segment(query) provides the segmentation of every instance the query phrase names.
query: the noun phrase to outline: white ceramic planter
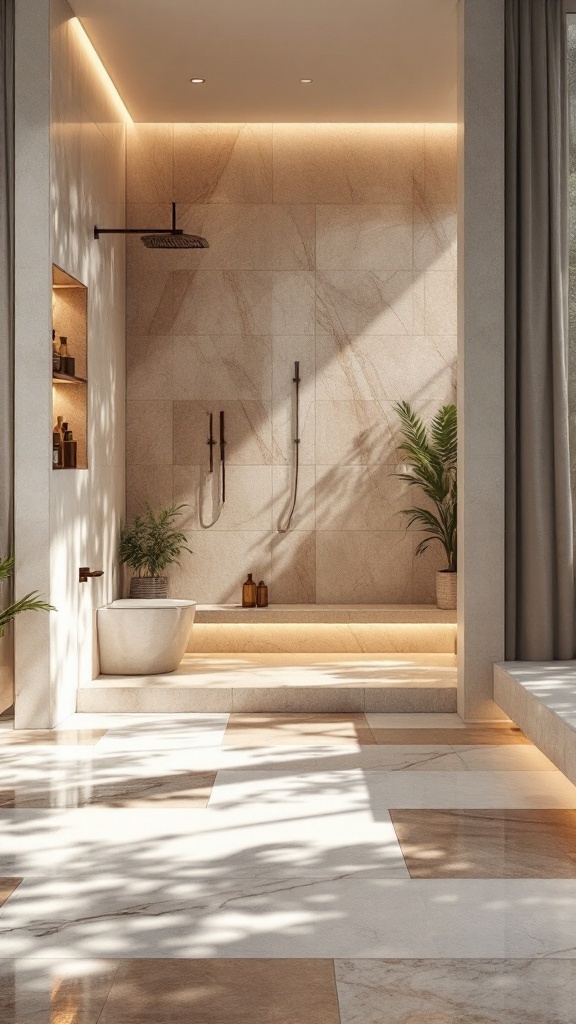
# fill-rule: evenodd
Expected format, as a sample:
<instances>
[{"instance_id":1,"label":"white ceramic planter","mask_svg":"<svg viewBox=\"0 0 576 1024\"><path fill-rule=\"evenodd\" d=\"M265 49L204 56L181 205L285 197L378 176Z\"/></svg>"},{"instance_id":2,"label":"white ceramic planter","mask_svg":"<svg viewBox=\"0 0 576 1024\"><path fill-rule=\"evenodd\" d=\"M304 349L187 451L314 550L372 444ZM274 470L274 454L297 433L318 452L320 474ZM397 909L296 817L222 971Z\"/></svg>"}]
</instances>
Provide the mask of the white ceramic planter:
<instances>
[{"instance_id":1,"label":"white ceramic planter","mask_svg":"<svg viewBox=\"0 0 576 1024\"><path fill-rule=\"evenodd\" d=\"M172 599L145 600L141 599L122 599L97 610L98 638L101 673L109 675L144 675L171 672L178 667L184 655L195 615L196 602Z\"/></svg>"}]
</instances>

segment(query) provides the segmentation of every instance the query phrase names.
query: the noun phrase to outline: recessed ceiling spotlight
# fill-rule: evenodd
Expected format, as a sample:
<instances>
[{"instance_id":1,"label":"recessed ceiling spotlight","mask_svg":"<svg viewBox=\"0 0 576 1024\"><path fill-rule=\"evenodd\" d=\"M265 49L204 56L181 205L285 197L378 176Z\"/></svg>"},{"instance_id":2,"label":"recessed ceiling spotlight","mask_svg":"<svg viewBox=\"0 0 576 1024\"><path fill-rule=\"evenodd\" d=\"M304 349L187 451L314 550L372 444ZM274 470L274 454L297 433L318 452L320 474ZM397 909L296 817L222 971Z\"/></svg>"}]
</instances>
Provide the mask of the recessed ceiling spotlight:
<instances>
[{"instance_id":1,"label":"recessed ceiling spotlight","mask_svg":"<svg viewBox=\"0 0 576 1024\"><path fill-rule=\"evenodd\" d=\"M301 84L310 84L314 81L310 78L303 78L299 80Z\"/></svg>"},{"instance_id":2,"label":"recessed ceiling spotlight","mask_svg":"<svg viewBox=\"0 0 576 1024\"><path fill-rule=\"evenodd\" d=\"M191 78L190 81L193 84L203 84L205 83L205 79L203 78Z\"/></svg>"}]
</instances>

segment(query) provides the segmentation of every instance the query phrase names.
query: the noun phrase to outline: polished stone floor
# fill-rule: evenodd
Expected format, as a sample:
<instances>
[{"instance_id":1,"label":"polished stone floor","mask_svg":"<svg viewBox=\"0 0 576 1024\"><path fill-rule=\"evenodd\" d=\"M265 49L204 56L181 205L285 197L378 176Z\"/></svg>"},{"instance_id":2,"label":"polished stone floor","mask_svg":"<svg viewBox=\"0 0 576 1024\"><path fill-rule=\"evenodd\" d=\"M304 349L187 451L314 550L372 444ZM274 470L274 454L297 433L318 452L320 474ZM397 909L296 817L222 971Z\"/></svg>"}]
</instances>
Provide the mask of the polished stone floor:
<instances>
[{"instance_id":1,"label":"polished stone floor","mask_svg":"<svg viewBox=\"0 0 576 1024\"><path fill-rule=\"evenodd\" d=\"M415 1024L574 1024L576 999L576 789L514 726L468 727L451 714L419 715L86 715L75 715L52 733L14 733L0 722L0 1022L9 1024Z\"/></svg>"}]
</instances>

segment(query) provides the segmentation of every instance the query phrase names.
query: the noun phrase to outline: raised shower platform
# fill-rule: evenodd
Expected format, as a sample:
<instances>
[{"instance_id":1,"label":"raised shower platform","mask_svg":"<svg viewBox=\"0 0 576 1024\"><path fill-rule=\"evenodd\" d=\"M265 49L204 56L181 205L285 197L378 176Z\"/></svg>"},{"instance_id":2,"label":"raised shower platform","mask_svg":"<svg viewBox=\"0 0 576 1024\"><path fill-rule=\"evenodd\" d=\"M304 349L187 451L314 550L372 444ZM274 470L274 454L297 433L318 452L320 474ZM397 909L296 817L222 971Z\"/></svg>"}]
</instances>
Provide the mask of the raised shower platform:
<instances>
[{"instance_id":1,"label":"raised shower platform","mask_svg":"<svg viewBox=\"0 0 576 1024\"><path fill-rule=\"evenodd\" d=\"M206 605L198 607L186 655L177 672L152 676L101 676L78 691L78 710L85 712L276 712L280 713L347 712L452 712L456 710L456 615L428 605L272 605L265 609L247 609L230 605Z\"/></svg>"}]
</instances>

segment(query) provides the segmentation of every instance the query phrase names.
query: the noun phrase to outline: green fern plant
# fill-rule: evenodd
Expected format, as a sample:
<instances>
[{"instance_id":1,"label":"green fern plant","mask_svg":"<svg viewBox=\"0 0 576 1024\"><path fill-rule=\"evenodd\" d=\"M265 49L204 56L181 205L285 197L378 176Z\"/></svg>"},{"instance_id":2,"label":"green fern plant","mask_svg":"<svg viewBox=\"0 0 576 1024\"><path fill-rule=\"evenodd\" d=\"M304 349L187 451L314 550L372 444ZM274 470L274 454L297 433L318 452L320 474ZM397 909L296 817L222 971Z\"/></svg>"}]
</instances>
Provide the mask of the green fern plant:
<instances>
[{"instance_id":1,"label":"green fern plant","mask_svg":"<svg viewBox=\"0 0 576 1024\"><path fill-rule=\"evenodd\" d=\"M33 591L17 601L3 609L0 608L0 638L4 635L5 629L15 616L25 611L38 610L48 611L55 610L54 606L42 601L37 591ZM0 588L5 580L9 578L12 574L14 566L14 557L9 557L4 559L0 559Z\"/></svg>"},{"instance_id":2,"label":"green fern plant","mask_svg":"<svg viewBox=\"0 0 576 1024\"><path fill-rule=\"evenodd\" d=\"M412 486L420 488L433 504L434 509L417 506L402 510L408 518L408 527L415 525L428 534L416 547L416 554L422 554L433 542L439 542L445 551L449 572L457 572L457 412L455 404L448 404L439 409L433 418L428 429L421 418L416 415L408 402L400 402L394 407L401 421L402 441L397 450L402 453L404 463L410 469L396 474Z\"/></svg>"},{"instance_id":3,"label":"green fern plant","mask_svg":"<svg viewBox=\"0 0 576 1024\"><path fill-rule=\"evenodd\" d=\"M183 514L184 504L167 508L155 513L148 503L146 515L135 516L130 526L124 524L121 529L119 556L120 562L133 568L138 576L159 577L170 564L178 564L182 551L192 553L186 544L186 535L175 528L175 519Z\"/></svg>"}]
</instances>

